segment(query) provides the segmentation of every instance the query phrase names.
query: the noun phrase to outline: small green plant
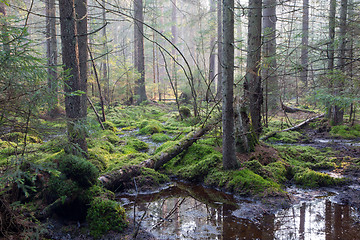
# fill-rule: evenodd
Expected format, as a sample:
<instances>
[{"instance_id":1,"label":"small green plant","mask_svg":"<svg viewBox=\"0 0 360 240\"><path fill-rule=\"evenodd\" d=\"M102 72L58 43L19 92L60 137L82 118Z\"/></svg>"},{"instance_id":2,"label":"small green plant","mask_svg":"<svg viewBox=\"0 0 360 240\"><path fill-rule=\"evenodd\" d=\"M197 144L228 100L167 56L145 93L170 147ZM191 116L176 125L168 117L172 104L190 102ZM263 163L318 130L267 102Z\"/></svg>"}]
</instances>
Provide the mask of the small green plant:
<instances>
[{"instance_id":1,"label":"small green plant","mask_svg":"<svg viewBox=\"0 0 360 240\"><path fill-rule=\"evenodd\" d=\"M90 204L90 208L88 209L86 218L89 224L90 230L90 234L96 238L100 237L106 233L111 230L121 232L125 229L128 224L126 217L124 208L118 203L116 201L110 200L106 198L96 197Z\"/></svg>"}]
</instances>

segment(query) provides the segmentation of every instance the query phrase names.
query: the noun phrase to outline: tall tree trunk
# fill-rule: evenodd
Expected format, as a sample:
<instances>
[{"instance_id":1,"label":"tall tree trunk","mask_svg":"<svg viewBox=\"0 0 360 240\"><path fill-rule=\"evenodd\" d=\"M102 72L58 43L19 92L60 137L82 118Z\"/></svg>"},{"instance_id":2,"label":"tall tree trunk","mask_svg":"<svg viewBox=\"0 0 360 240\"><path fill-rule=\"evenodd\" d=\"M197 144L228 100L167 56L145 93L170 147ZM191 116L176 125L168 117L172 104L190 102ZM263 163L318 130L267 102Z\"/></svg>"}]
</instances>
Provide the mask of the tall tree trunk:
<instances>
[{"instance_id":1,"label":"tall tree trunk","mask_svg":"<svg viewBox=\"0 0 360 240\"><path fill-rule=\"evenodd\" d=\"M329 36L328 55L328 70L331 71L333 70L334 66L334 57L335 53L334 48L335 37L336 17L336 0L330 0L329 20Z\"/></svg>"},{"instance_id":2,"label":"tall tree trunk","mask_svg":"<svg viewBox=\"0 0 360 240\"><path fill-rule=\"evenodd\" d=\"M57 91L58 91L57 84L57 80L58 76L56 67L57 65L57 50L56 27L56 15L55 0L46 0L46 32L47 52L48 74L48 87L54 95L53 100L51 104L49 113L50 117L55 117L55 108L58 104L58 100Z\"/></svg>"},{"instance_id":3,"label":"tall tree trunk","mask_svg":"<svg viewBox=\"0 0 360 240\"><path fill-rule=\"evenodd\" d=\"M3 44L3 48L4 52L9 53L10 53L10 38L8 33L7 20L5 19L0 27L1 27L1 35L2 39L1 40ZM5 2L1 1L0 4L0 18L5 18L6 16L6 7Z\"/></svg>"},{"instance_id":4,"label":"tall tree trunk","mask_svg":"<svg viewBox=\"0 0 360 240\"><path fill-rule=\"evenodd\" d=\"M261 120L261 107L263 100L262 90L261 83L261 78L259 74L260 70L261 50L261 45L262 1L260 0L249 0L249 8L248 41L247 70L244 83L245 98L248 104L251 121L252 129L254 132L257 139L262 131Z\"/></svg>"},{"instance_id":5,"label":"tall tree trunk","mask_svg":"<svg viewBox=\"0 0 360 240\"><path fill-rule=\"evenodd\" d=\"M143 33L144 35L143 27L143 23L144 19L143 14L143 0L135 0L134 3L134 19L135 17L134 24L134 64L135 68L140 75L140 77L136 80L135 93L138 97L137 102L138 104L146 100L147 100L146 92L145 87L145 75L144 52L144 48Z\"/></svg>"},{"instance_id":6,"label":"tall tree trunk","mask_svg":"<svg viewBox=\"0 0 360 240\"><path fill-rule=\"evenodd\" d=\"M80 89L84 93L80 96L81 106L81 116L82 120L86 120L87 114L87 89L88 67L88 47L87 24L87 0L75 0L75 8L77 21L76 22L77 36L79 55Z\"/></svg>"},{"instance_id":7,"label":"tall tree trunk","mask_svg":"<svg viewBox=\"0 0 360 240\"><path fill-rule=\"evenodd\" d=\"M301 59L301 70L300 77L302 82L304 83L305 87L307 87L308 81L308 49L309 29L309 0L303 0L303 6L302 27L302 38Z\"/></svg>"},{"instance_id":8,"label":"tall tree trunk","mask_svg":"<svg viewBox=\"0 0 360 240\"><path fill-rule=\"evenodd\" d=\"M234 0L223 0L223 45L222 69L223 74L222 89L223 104L222 109L223 142L223 165L224 169L235 169L238 165L235 153L234 120L233 97L234 71Z\"/></svg>"},{"instance_id":9,"label":"tall tree trunk","mask_svg":"<svg viewBox=\"0 0 360 240\"><path fill-rule=\"evenodd\" d=\"M263 11L263 35L264 40L263 51L265 66L262 71L262 77L265 84L265 91L266 95L265 102L265 112L266 124L268 121L268 111L277 109L279 106L279 91L278 80L276 71L277 67L276 54L276 23L277 19L276 12L276 0L264 0L263 2L264 6Z\"/></svg>"},{"instance_id":10,"label":"tall tree trunk","mask_svg":"<svg viewBox=\"0 0 360 240\"><path fill-rule=\"evenodd\" d=\"M171 41L174 46L176 46L177 42L177 5L176 0L172 0L172 24L171 28L172 36ZM174 92L175 98L176 99L178 99L178 86L177 75L176 64L174 60L171 60L172 64L172 82L171 84ZM172 48L172 54L175 59L176 59L176 50L173 46Z\"/></svg>"},{"instance_id":11,"label":"tall tree trunk","mask_svg":"<svg viewBox=\"0 0 360 240\"><path fill-rule=\"evenodd\" d=\"M222 41L223 43L222 36L222 0L217 0L217 48L218 52L217 71L217 89L216 98L219 99L222 97L222 67L221 63L222 55Z\"/></svg>"},{"instance_id":12,"label":"tall tree trunk","mask_svg":"<svg viewBox=\"0 0 360 240\"><path fill-rule=\"evenodd\" d=\"M110 103L110 82L108 70L108 57L107 40L106 25L105 27L106 21L106 1L104 0L102 0L103 7L102 12L103 24L104 26L102 30L103 44L103 50L106 55L104 56L102 64L102 69L103 77L102 77L104 84L104 99L106 104L109 105Z\"/></svg>"},{"instance_id":13,"label":"tall tree trunk","mask_svg":"<svg viewBox=\"0 0 360 240\"><path fill-rule=\"evenodd\" d=\"M74 0L59 0L60 19L61 29L62 51L62 57L64 69L69 74L65 81L64 92L65 90L65 102L66 116L68 121L67 126L69 142L74 145L78 145L82 151L87 152L87 146L84 132L82 128L79 119L81 119L81 103L80 96L75 94L71 94L72 92L81 90L80 85L79 55L78 48L75 16L74 9ZM79 153L75 150L78 148L74 147L72 148L73 153Z\"/></svg>"},{"instance_id":14,"label":"tall tree trunk","mask_svg":"<svg viewBox=\"0 0 360 240\"><path fill-rule=\"evenodd\" d=\"M212 34L210 41L210 49L209 68L209 81L208 79L209 85L207 89L207 95L206 93L207 100L210 100L215 92L215 46L215 36L212 32L211 34ZM215 21L215 16L213 16L216 10L216 4L215 0L210 0L210 12L212 20Z\"/></svg>"},{"instance_id":15,"label":"tall tree trunk","mask_svg":"<svg viewBox=\"0 0 360 240\"><path fill-rule=\"evenodd\" d=\"M339 37L340 40L339 47L338 67L341 72L345 71L346 46L346 42L347 20L347 16L348 0L341 0L340 15ZM341 107L337 105L335 105L332 120L333 124L336 125L342 124L343 122L344 109ZM335 95L339 95L342 91L344 86L344 80L340 79L336 84L335 91Z\"/></svg>"},{"instance_id":16,"label":"tall tree trunk","mask_svg":"<svg viewBox=\"0 0 360 240\"><path fill-rule=\"evenodd\" d=\"M328 70L330 74L334 69L335 48L334 44L335 42L335 37L336 17L336 0L330 0L329 19L329 34L328 53ZM332 115L332 105L331 107L330 104L327 107L327 118L331 119ZM333 86L333 81L329 81L328 87L332 92Z\"/></svg>"}]
</instances>

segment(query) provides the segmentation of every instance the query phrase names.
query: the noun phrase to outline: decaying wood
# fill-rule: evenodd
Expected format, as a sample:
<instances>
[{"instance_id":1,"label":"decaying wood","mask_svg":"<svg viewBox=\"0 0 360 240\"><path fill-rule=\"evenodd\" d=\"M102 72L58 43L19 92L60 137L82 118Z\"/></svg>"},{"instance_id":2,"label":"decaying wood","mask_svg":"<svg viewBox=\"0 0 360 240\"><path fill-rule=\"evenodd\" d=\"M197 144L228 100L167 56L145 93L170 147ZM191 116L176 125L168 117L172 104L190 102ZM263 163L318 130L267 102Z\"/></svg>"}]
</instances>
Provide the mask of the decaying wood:
<instances>
[{"instance_id":1,"label":"decaying wood","mask_svg":"<svg viewBox=\"0 0 360 240\"><path fill-rule=\"evenodd\" d=\"M302 112L311 113L315 113L312 111L303 109L292 107L287 106L282 103L282 109L286 112L291 113L300 112L298 111Z\"/></svg>"},{"instance_id":2,"label":"decaying wood","mask_svg":"<svg viewBox=\"0 0 360 240\"><path fill-rule=\"evenodd\" d=\"M316 116L312 118L310 118L302 122L301 123L289 128L278 131L276 131L272 132L261 138L259 139L261 140L265 140L269 139L269 138L274 136L278 133L283 132L292 131L300 129L310 122L311 122L317 119L324 117L325 114L321 114L321 115Z\"/></svg>"},{"instance_id":3,"label":"decaying wood","mask_svg":"<svg viewBox=\"0 0 360 240\"><path fill-rule=\"evenodd\" d=\"M206 126L188 134L187 136L178 143L172 147L167 149L136 165L124 167L122 169L114 171L100 177L99 178L105 188L109 189L114 191L119 190L123 187L123 183L129 182L135 177L141 174L142 168L152 168L156 170L176 156L182 152L187 149L195 142L205 134L212 128L210 124Z\"/></svg>"}]
</instances>

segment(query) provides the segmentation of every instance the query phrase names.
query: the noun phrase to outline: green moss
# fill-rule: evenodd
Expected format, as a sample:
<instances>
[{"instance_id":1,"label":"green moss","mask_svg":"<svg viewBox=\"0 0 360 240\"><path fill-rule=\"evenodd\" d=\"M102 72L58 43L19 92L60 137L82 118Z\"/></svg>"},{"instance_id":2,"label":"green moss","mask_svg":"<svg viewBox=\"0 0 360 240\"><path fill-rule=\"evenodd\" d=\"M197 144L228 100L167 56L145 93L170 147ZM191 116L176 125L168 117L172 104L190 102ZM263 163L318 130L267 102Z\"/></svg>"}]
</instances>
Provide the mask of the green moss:
<instances>
[{"instance_id":1,"label":"green moss","mask_svg":"<svg viewBox=\"0 0 360 240\"><path fill-rule=\"evenodd\" d=\"M8 133L1 136L1 139L5 141L15 142L16 143L20 143L24 142L25 134L21 132L10 132L12 133ZM28 133L26 137L27 143L41 143L42 141L40 138L40 137L33 135L29 134Z\"/></svg>"},{"instance_id":2,"label":"green moss","mask_svg":"<svg viewBox=\"0 0 360 240\"><path fill-rule=\"evenodd\" d=\"M222 143L222 139L220 138L213 137L209 137L207 138L201 139L197 142L200 144L208 145L211 146L216 147L221 146Z\"/></svg>"},{"instance_id":3,"label":"green moss","mask_svg":"<svg viewBox=\"0 0 360 240\"><path fill-rule=\"evenodd\" d=\"M64 174L59 175L61 176L52 176L50 179L48 184L50 193L56 198L67 197L71 197L78 196L82 189L78 184L78 183L72 180L67 178Z\"/></svg>"},{"instance_id":4,"label":"green moss","mask_svg":"<svg viewBox=\"0 0 360 240\"><path fill-rule=\"evenodd\" d=\"M100 237L106 233L111 230L121 232L127 227L128 222L127 222L124 208L120 206L120 204L115 201L104 198L97 197L90 203L90 207L87 212L87 216L86 218L89 225L90 230L90 234L96 238Z\"/></svg>"},{"instance_id":5,"label":"green moss","mask_svg":"<svg viewBox=\"0 0 360 240\"><path fill-rule=\"evenodd\" d=\"M103 121L103 125L106 130L109 130L114 132L118 132L118 130L116 126L114 125L115 124L109 121L105 121L104 123Z\"/></svg>"},{"instance_id":6,"label":"green moss","mask_svg":"<svg viewBox=\"0 0 360 240\"><path fill-rule=\"evenodd\" d=\"M291 143L296 143L302 140L303 139L303 135L300 133L296 131L288 131L286 132L279 132L275 134L275 136L269 138L268 141L270 142L274 142Z\"/></svg>"},{"instance_id":7,"label":"green moss","mask_svg":"<svg viewBox=\"0 0 360 240\"><path fill-rule=\"evenodd\" d=\"M155 154L165 151L167 151L165 150L171 148L180 142L178 141L167 141L155 150Z\"/></svg>"},{"instance_id":8,"label":"green moss","mask_svg":"<svg viewBox=\"0 0 360 240\"><path fill-rule=\"evenodd\" d=\"M344 179L340 179L334 178L328 175L328 174L317 172L308 168L305 168L297 167L292 170L294 173L294 178L293 178L296 184L311 188L320 187L333 186L339 184L344 181Z\"/></svg>"},{"instance_id":9,"label":"green moss","mask_svg":"<svg viewBox=\"0 0 360 240\"><path fill-rule=\"evenodd\" d=\"M341 125L337 126L333 126L331 129L330 134L331 135L335 137L345 138L346 139L350 139L359 138L360 136L360 124L357 124L353 126Z\"/></svg>"},{"instance_id":10,"label":"green moss","mask_svg":"<svg viewBox=\"0 0 360 240\"><path fill-rule=\"evenodd\" d=\"M149 178L154 182L157 184L160 184L165 183L170 181L170 178L166 175L162 174L158 172L153 169L147 168L142 168L141 170L142 176L140 177L141 179L141 181L148 181Z\"/></svg>"},{"instance_id":11,"label":"green moss","mask_svg":"<svg viewBox=\"0 0 360 240\"><path fill-rule=\"evenodd\" d=\"M264 168L267 172L271 174L270 177L279 183L285 183L289 174L288 170L289 168L284 162L278 161L277 162L273 162L265 166L264 167Z\"/></svg>"},{"instance_id":12,"label":"green moss","mask_svg":"<svg viewBox=\"0 0 360 240\"><path fill-rule=\"evenodd\" d=\"M149 155L145 153L130 153L132 154L128 154L117 157L111 160L111 161L107 170L107 171L111 171L122 168L122 167L127 166L139 164L145 160L149 159Z\"/></svg>"},{"instance_id":13,"label":"green moss","mask_svg":"<svg viewBox=\"0 0 360 240\"><path fill-rule=\"evenodd\" d=\"M265 196L277 194L282 191L279 184L271 181L267 180L260 176L247 169L242 170L233 172L232 178L227 184L227 188L242 195L252 194L253 195L260 195Z\"/></svg>"},{"instance_id":14,"label":"green moss","mask_svg":"<svg viewBox=\"0 0 360 240\"><path fill-rule=\"evenodd\" d=\"M60 151L64 149L64 147L68 142L68 140L66 136L59 136L46 142L41 145L40 144L39 150L47 152L51 152L55 153Z\"/></svg>"},{"instance_id":15,"label":"green moss","mask_svg":"<svg viewBox=\"0 0 360 240\"><path fill-rule=\"evenodd\" d=\"M133 148L137 151L147 151L149 149L149 145L146 143L140 140L135 138L132 138L127 141L127 145L131 146Z\"/></svg>"},{"instance_id":16,"label":"green moss","mask_svg":"<svg viewBox=\"0 0 360 240\"><path fill-rule=\"evenodd\" d=\"M159 133L164 131L164 129L161 123L155 120L148 121L146 120L142 122L140 126L139 133L143 135L150 135L155 133Z\"/></svg>"},{"instance_id":17,"label":"green moss","mask_svg":"<svg viewBox=\"0 0 360 240\"><path fill-rule=\"evenodd\" d=\"M109 162L109 156L108 152L102 149L96 148L91 148L93 149L88 149L88 161L98 168L97 169L101 172L105 171L107 169Z\"/></svg>"},{"instance_id":18,"label":"green moss","mask_svg":"<svg viewBox=\"0 0 360 240\"><path fill-rule=\"evenodd\" d=\"M212 169L218 166L222 161L222 157L220 153L213 153L209 155L208 155L196 163L191 165L188 165L178 171L178 174L183 178L192 181L203 181L207 174L212 171Z\"/></svg>"},{"instance_id":19,"label":"green moss","mask_svg":"<svg viewBox=\"0 0 360 240\"><path fill-rule=\"evenodd\" d=\"M154 142L165 142L171 140L171 138L167 135L163 133L156 133L152 135L151 138Z\"/></svg>"},{"instance_id":20,"label":"green moss","mask_svg":"<svg viewBox=\"0 0 360 240\"><path fill-rule=\"evenodd\" d=\"M80 186L85 187L89 187L95 183L96 183L99 173L98 169L91 163L85 159L84 158L72 155L63 155L60 161L59 166L59 170L64 173L67 177L68 178L73 180L77 182Z\"/></svg>"},{"instance_id":21,"label":"green moss","mask_svg":"<svg viewBox=\"0 0 360 240\"><path fill-rule=\"evenodd\" d=\"M224 188L229 191L234 192L241 195L252 195L263 196L276 195L283 194L280 185L270 180L267 180L248 169L244 169L239 171L213 171L205 178L205 183L214 186Z\"/></svg>"},{"instance_id":22,"label":"green moss","mask_svg":"<svg viewBox=\"0 0 360 240\"><path fill-rule=\"evenodd\" d=\"M188 107L184 106L182 106L179 108L179 112L182 117L183 118L187 118L191 117L191 111Z\"/></svg>"}]
</instances>

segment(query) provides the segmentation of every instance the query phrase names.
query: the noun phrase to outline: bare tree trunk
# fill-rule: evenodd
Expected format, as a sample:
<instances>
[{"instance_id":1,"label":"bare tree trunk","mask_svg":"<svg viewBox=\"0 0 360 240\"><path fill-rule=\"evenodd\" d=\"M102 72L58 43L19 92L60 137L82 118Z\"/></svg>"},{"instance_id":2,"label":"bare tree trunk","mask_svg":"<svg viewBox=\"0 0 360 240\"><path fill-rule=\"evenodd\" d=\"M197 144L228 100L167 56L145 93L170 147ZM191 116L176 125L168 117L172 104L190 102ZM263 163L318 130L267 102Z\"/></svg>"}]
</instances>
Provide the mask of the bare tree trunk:
<instances>
[{"instance_id":1,"label":"bare tree trunk","mask_svg":"<svg viewBox=\"0 0 360 240\"><path fill-rule=\"evenodd\" d=\"M309 0L303 0L303 6L302 27L302 38L301 59L301 69L300 78L303 83L304 83L305 87L307 87L308 81L308 49L309 29Z\"/></svg>"},{"instance_id":2,"label":"bare tree trunk","mask_svg":"<svg viewBox=\"0 0 360 240\"><path fill-rule=\"evenodd\" d=\"M172 37L171 41L174 46L176 46L177 42L177 5L176 0L172 0L172 25L171 27ZM178 99L178 86L177 75L176 64L174 60L172 60L172 80L171 85L174 92L175 99ZM173 46L172 50L172 54L175 59L177 58L176 55L176 50ZM165 57L164 59L163 57L164 61L166 61Z\"/></svg>"},{"instance_id":3,"label":"bare tree trunk","mask_svg":"<svg viewBox=\"0 0 360 240\"><path fill-rule=\"evenodd\" d=\"M330 74L334 69L335 45L334 47L335 39L336 15L336 0L330 0L329 20L329 34L328 53L328 70ZM332 115L332 105L331 107L330 104L327 107L327 118L331 119ZM329 83L328 88L332 90L333 88L333 81L329 81Z\"/></svg>"},{"instance_id":4,"label":"bare tree trunk","mask_svg":"<svg viewBox=\"0 0 360 240\"><path fill-rule=\"evenodd\" d=\"M58 91L57 84L57 80L58 76L56 68L57 64L57 50L56 27L56 15L55 0L46 0L46 32L47 52L48 74L48 87L54 95L53 100L51 103L49 114L50 117L55 117L55 108L58 104L58 100L57 91Z\"/></svg>"},{"instance_id":5,"label":"bare tree trunk","mask_svg":"<svg viewBox=\"0 0 360 240\"><path fill-rule=\"evenodd\" d=\"M72 144L77 145L82 151L87 152L87 145L84 130L80 127L81 111L81 103L80 96L75 94L70 94L76 91L81 90L80 85L79 55L78 48L75 16L74 7L74 0L59 0L60 19L61 29L62 51L62 57L64 69L69 74L65 81L65 85L64 89L65 93L65 102L66 116L68 120L67 126L69 141ZM74 147L73 149L73 153L78 153Z\"/></svg>"},{"instance_id":6,"label":"bare tree trunk","mask_svg":"<svg viewBox=\"0 0 360 240\"><path fill-rule=\"evenodd\" d=\"M219 99L222 97L222 67L221 63L222 55L222 41L223 43L222 36L222 0L217 0L217 43L218 49L217 47L218 53L218 63L217 70L218 68L217 75L217 89L216 98Z\"/></svg>"},{"instance_id":7,"label":"bare tree trunk","mask_svg":"<svg viewBox=\"0 0 360 240\"><path fill-rule=\"evenodd\" d=\"M145 87L145 73L144 54L144 50L143 33L144 35L143 27L143 23L144 19L143 14L143 0L135 0L134 3L134 19L135 17L134 24L134 64L135 68L140 75L136 82L135 90L135 94L138 97L137 102L138 104L146 100L147 100L146 92Z\"/></svg>"},{"instance_id":8,"label":"bare tree trunk","mask_svg":"<svg viewBox=\"0 0 360 240\"><path fill-rule=\"evenodd\" d=\"M214 36L211 32L212 36L210 40L210 49L209 68L209 78L208 82L209 82L206 95L207 100L211 100L210 99L213 94L215 94L215 51L215 34ZM215 0L210 0L210 13L212 17L213 21L215 17L213 16L216 10L216 4Z\"/></svg>"},{"instance_id":9,"label":"bare tree trunk","mask_svg":"<svg viewBox=\"0 0 360 240\"><path fill-rule=\"evenodd\" d=\"M4 52L9 53L10 53L10 44L9 46L10 39L9 37L7 24L6 19L3 24L0 26L1 28L1 34L2 39L1 39L3 43L3 48ZM6 7L5 2L1 1L0 4L0 16L1 18L6 17Z\"/></svg>"},{"instance_id":10,"label":"bare tree trunk","mask_svg":"<svg viewBox=\"0 0 360 240\"><path fill-rule=\"evenodd\" d=\"M103 7L102 12L103 24L104 26L102 30L103 42L103 48L104 54L106 54L103 59L102 66L103 77L102 77L104 84L104 100L106 104L106 105L110 105L110 82L108 70L108 53L107 42L106 23L106 1L104 0L102 0Z\"/></svg>"},{"instance_id":11,"label":"bare tree trunk","mask_svg":"<svg viewBox=\"0 0 360 240\"><path fill-rule=\"evenodd\" d=\"M223 165L224 169L234 169L238 167L238 165L235 153L234 120L233 98L234 70L234 0L223 0L223 41L222 48L223 46L222 69L223 74L222 89L223 102L222 111L223 141Z\"/></svg>"},{"instance_id":12,"label":"bare tree trunk","mask_svg":"<svg viewBox=\"0 0 360 240\"><path fill-rule=\"evenodd\" d=\"M256 135L257 139L262 131L261 120L261 107L263 100L262 90L261 83L261 78L259 74L260 70L261 50L261 40L262 0L249 0L249 8L248 39L247 70L244 83L245 98L248 104L251 121L252 129Z\"/></svg>"},{"instance_id":13,"label":"bare tree trunk","mask_svg":"<svg viewBox=\"0 0 360 240\"><path fill-rule=\"evenodd\" d=\"M339 31L340 29L339 36L340 40L339 47L339 54L338 67L340 71L344 72L345 70L346 47L346 42L347 20L347 15L348 1L346 0L341 0L340 17L340 24ZM336 125L342 124L343 122L344 109L341 106L335 105L332 120L333 124ZM335 89L335 95L339 95L342 91L344 86L344 80L340 79L336 84L337 85Z\"/></svg>"},{"instance_id":14,"label":"bare tree trunk","mask_svg":"<svg viewBox=\"0 0 360 240\"><path fill-rule=\"evenodd\" d=\"M87 89L88 67L88 47L87 24L87 0L75 0L76 22L77 33L78 37L77 36L79 54L79 58L80 86L80 90L85 93L80 96L81 106L81 116L82 120L86 120L87 114Z\"/></svg>"},{"instance_id":15,"label":"bare tree trunk","mask_svg":"<svg viewBox=\"0 0 360 240\"><path fill-rule=\"evenodd\" d=\"M276 23L277 19L276 12L276 0L264 0L263 17L263 31L264 39L263 52L264 56L265 66L262 71L263 80L265 83L265 95L266 93L265 102L265 122L268 123L268 111L277 109L279 106L279 88L277 75L276 71L277 67L276 52Z\"/></svg>"}]
</instances>

